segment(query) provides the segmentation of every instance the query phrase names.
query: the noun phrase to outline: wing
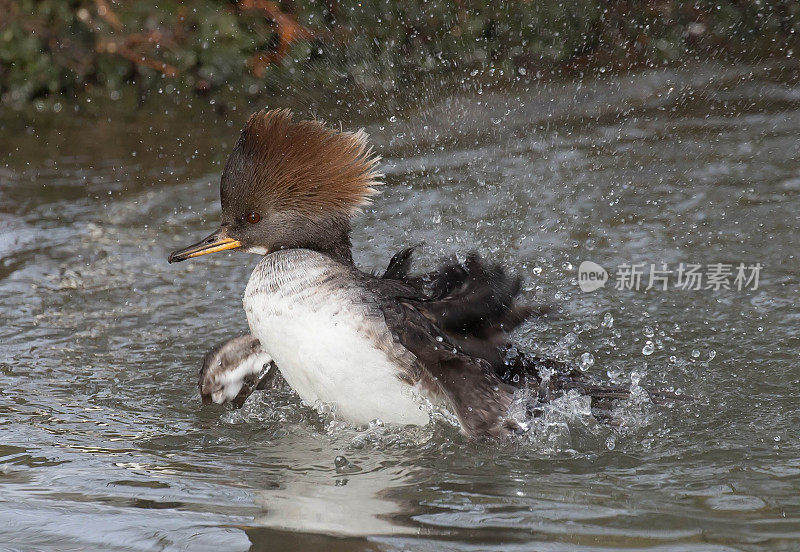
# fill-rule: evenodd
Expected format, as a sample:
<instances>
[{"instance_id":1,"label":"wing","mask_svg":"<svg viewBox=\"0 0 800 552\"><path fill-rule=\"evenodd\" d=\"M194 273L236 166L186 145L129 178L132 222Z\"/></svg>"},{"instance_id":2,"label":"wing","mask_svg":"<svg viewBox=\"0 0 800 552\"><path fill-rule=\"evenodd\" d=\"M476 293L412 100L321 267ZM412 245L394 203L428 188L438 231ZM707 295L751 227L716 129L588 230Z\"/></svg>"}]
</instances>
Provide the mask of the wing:
<instances>
[{"instance_id":1,"label":"wing","mask_svg":"<svg viewBox=\"0 0 800 552\"><path fill-rule=\"evenodd\" d=\"M532 314L544 314L548 309L541 307L536 309L516 304L522 281L518 276L511 276L498 265L489 264L473 253L462 263L450 260L431 273L418 276L409 275L414 247L401 250L393 257L380 281L384 292L414 308L451 344L466 357L486 361L500 381L515 387L538 387L539 402L545 403L565 392L573 389L592 398L593 409L604 410L614 401L627 399L631 393L626 387L595 383L585 374L568 363L533 356L517 349L508 339L508 334ZM664 391L646 390L653 401L660 402L684 399L688 397ZM546 372L552 375L545 382L541 375Z\"/></svg>"},{"instance_id":2,"label":"wing","mask_svg":"<svg viewBox=\"0 0 800 552\"><path fill-rule=\"evenodd\" d=\"M546 312L545 308L534 309L516 304L521 285L521 278L510 275L498 265L486 263L475 253L469 255L464 262L450 260L428 274L414 276L409 274L414 246L402 250L393 257L387 269L379 281L385 295L411 304L447 336L463 353L489 361L496 373L503 373L506 355L508 333L519 325L532 314Z\"/></svg>"},{"instance_id":3,"label":"wing","mask_svg":"<svg viewBox=\"0 0 800 552\"><path fill-rule=\"evenodd\" d=\"M388 302L382 308L387 325L400 344L415 356L412 373L406 375L411 385L418 385L433 399L444 399L459 419L463 432L471 438L499 437L515 430L515 424L506 419L515 388L500 381L492 367L486 360L465 354L449 341L446 335L418 310L414 305L404 302Z\"/></svg>"},{"instance_id":4,"label":"wing","mask_svg":"<svg viewBox=\"0 0 800 552\"><path fill-rule=\"evenodd\" d=\"M252 391L265 389L272 386L277 376L277 367L270 357L263 350L258 340L250 334L229 339L216 345L204 355L202 367L200 371L198 385L203 403L223 403L230 402L240 408Z\"/></svg>"}]
</instances>

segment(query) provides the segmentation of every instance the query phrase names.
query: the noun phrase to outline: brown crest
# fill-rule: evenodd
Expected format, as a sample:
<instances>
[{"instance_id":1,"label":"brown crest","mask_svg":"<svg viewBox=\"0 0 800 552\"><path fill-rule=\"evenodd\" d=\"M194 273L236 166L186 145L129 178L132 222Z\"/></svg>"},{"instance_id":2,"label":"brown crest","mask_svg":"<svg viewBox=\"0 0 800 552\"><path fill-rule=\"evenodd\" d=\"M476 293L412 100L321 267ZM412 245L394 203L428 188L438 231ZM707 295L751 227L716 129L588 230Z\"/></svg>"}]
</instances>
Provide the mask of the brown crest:
<instances>
[{"instance_id":1,"label":"brown crest","mask_svg":"<svg viewBox=\"0 0 800 552\"><path fill-rule=\"evenodd\" d=\"M285 109L260 111L250 117L225 167L221 190L223 209L229 204L250 200L260 203L268 203L273 209L293 211L303 214L337 211L350 214L367 203L376 190L382 176L377 170L378 158L367 144L367 136L364 131L348 132L332 129L315 120L293 122L291 112Z\"/></svg>"}]
</instances>

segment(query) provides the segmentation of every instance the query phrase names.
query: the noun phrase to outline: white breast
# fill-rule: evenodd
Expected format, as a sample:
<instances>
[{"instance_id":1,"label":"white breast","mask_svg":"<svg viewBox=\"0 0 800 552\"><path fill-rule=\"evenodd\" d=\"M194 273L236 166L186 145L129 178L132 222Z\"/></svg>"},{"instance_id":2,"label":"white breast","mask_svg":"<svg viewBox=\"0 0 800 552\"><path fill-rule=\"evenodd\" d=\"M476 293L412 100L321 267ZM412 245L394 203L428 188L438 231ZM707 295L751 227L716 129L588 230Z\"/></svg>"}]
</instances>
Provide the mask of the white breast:
<instances>
[{"instance_id":1,"label":"white breast","mask_svg":"<svg viewBox=\"0 0 800 552\"><path fill-rule=\"evenodd\" d=\"M332 406L338 418L360 426L378 418L388 423L423 425L429 422L429 416L410 385L399 378L401 367L396 363L398 354L407 359L410 354L393 341L382 315L375 305L374 298L353 276L349 269L318 253L307 250L289 250L269 254L256 266L245 291L244 305L251 331L276 363L284 378L307 404L317 406L322 403Z\"/></svg>"}]
</instances>

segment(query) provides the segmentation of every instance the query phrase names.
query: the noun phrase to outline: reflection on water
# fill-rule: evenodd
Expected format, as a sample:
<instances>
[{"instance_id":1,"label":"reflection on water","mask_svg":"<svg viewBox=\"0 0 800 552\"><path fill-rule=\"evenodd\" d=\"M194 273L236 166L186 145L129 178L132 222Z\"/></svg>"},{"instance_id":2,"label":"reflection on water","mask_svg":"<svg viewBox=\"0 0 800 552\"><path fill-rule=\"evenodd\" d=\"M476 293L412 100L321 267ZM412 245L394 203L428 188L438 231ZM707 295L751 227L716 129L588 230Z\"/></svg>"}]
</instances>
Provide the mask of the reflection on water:
<instances>
[{"instance_id":1,"label":"reflection on water","mask_svg":"<svg viewBox=\"0 0 800 552\"><path fill-rule=\"evenodd\" d=\"M8 548L136 550L168 549L439 550L795 550L800 542L800 468L796 302L798 213L800 202L800 73L760 67L701 66L586 81L555 81L515 90L433 99L401 120L368 121L387 173L385 191L355 224L356 260L365 267L380 267L404 244L426 242L418 267L429 267L446 254L474 249L519 270L526 280L525 300L554 308L519 331L520 344L541 354L584 362L589 372L623 383L676 389L699 397L695 403L659 407L642 396L615 409L613 425L597 423L578 399L565 398L533 423L529 435L512 443L468 443L444 420L422 430L345 427L306 408L286 389L255 395L241 411L201 407L194 380L205 348L246 328L240 297L255 258L231 253L173 267L165 263L166 253L205 231L217 216L219 162L230 148L245 113L200 119L197 113L40 122L31 134L16 120L2 119L0 189L0 541ZM586 259L608 268L627 262L762 263L760 288L746 291L618 291L609 286L587 294L578 290L576 269Z\"/></svg>"},{"instance_id":2,"label":"reflection on water","mask_svg":"<svg viewBox=\"0 0 800 552\"><path fill-rule=\"evenodd\" d=\"M256 503L263 508L263 513L255 517L254 523L259 526L294 531L352 536L385 535L404 533L415 533L416 529L404 526L392 519L403 513L401 505L391 500L391 491L412 482L415 474L407 474L405 469L390 465L377 467L374 471L363 473L360 468L340 469L341 473L332 483L330 474L323 472L300 473L286 472L287 476L276 483L276 488L265 488L256 496Z\"/></svg>"}]
</instances>

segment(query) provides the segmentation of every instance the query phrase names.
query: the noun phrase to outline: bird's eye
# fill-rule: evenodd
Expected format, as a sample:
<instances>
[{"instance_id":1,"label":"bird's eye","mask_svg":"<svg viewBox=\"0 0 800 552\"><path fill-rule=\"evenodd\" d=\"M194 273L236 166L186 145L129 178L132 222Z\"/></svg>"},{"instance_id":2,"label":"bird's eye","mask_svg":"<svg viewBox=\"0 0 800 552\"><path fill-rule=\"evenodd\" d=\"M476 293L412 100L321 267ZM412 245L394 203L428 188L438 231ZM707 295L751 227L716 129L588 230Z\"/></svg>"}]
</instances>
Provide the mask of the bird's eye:
<instances>
[{"instance_id":1,"label":"bird's eye","mask_svg":"<svg viewBox=\"0 0 800 552\"><path fill-rule=\"evenodd\" d=\"M254 224L258 223L261 219L261 215L259 213L255 212L251 212L246 215L246 219L250 224Z\"/></svg>"}]
</instances>

